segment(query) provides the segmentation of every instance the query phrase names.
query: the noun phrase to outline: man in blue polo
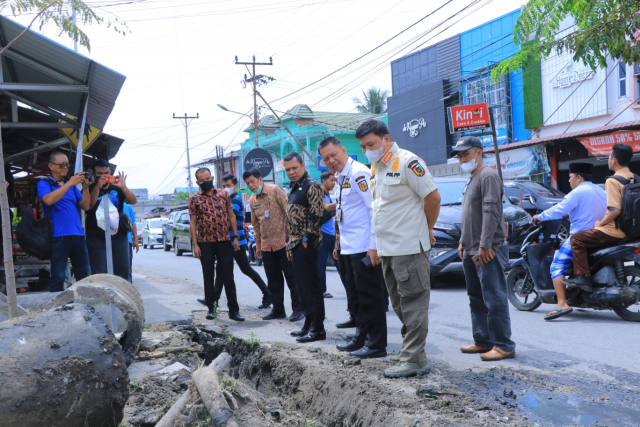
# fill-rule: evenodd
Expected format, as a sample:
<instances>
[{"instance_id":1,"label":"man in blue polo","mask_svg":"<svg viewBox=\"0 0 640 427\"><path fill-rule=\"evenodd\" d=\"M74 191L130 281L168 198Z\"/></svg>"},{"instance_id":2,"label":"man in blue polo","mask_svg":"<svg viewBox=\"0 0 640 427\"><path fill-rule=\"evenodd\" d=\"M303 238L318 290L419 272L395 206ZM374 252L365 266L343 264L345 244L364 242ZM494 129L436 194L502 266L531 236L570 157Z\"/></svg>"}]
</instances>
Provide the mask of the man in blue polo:
<instances>
[{"instance_id":1,"label":"man in blue polo","mask_svg":"<svg viewBox=\"0 0 640 427\"><path fill-rule=\"evenodd\" d=\"M82 280L91 274L89 258L86 243L85 233L82 228L79 209L87 211L90 207L89 183L83 172L77 174L67 179L69 168L69 162L67 157L63 152L55 151L49 156L49 162L48 166L52 176L42 179L37 185L38 196L42 202L45 215L50 215L53 227L52 255L50 261L50 267L51 273L49 285L50 292L56 292L63 291L67 264L67 259L71 259L74 274L76 281ZM78 185L82 185L82 191L78 190Z\"/></svg>"}]
</instances>

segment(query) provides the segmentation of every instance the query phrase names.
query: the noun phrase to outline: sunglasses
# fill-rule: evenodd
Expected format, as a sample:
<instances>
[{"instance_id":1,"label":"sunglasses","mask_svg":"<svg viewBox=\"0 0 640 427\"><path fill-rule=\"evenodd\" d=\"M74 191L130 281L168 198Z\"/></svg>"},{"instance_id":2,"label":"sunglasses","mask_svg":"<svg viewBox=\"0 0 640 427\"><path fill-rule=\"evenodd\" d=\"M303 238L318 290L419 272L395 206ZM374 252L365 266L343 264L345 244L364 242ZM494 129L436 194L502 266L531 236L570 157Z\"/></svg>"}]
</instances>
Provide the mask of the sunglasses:
<instances>
[{"instance_id":1,"label":"sunglasses","mask_svg":"<svg viewBox=\"0 0 640 427\"><path fill-rule=\"evenodd\" d=\"M57 166L58 166L62 169L68 169L70 165L68 164L70 163L59 163L61 164L54 163L50 163Z\"/></svg>"}]
</instances>

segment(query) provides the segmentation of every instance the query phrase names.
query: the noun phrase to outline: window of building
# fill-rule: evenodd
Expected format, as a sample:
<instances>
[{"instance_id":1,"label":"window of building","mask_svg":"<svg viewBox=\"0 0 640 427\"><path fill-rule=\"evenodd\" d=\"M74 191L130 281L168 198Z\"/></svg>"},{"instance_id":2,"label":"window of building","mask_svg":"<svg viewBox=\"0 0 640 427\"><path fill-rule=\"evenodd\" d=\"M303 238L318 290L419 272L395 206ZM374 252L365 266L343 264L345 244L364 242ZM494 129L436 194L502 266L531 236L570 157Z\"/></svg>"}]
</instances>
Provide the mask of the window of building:
<instances>
[{"instance_id":1,"label":"window of building","mask_svg":"<svg viewBox=\"0 0 640 427\"><path fill-rule=\"evenodd\" d=\"M503 75L497 83L492 83L490 79L490 74L469 82L465 86L464 104L488 103L489 105L494 107L494 115L497 119L496 123L496 127L507 126L509 113L502 114L504 108L507 108L509 103L507 93L507 80Z\"/></svg>"},{"instance_id":2,"label":"window of building","mask_svg":"<svg viewBox=\"0 0 640 427\"><path fill-rule=\"evenodd\" d=\"M618 65L619 92L619 97L626 97L627 95L627 75L626 64L622 62L621 61Z\"/></svg>"}]
</instances>

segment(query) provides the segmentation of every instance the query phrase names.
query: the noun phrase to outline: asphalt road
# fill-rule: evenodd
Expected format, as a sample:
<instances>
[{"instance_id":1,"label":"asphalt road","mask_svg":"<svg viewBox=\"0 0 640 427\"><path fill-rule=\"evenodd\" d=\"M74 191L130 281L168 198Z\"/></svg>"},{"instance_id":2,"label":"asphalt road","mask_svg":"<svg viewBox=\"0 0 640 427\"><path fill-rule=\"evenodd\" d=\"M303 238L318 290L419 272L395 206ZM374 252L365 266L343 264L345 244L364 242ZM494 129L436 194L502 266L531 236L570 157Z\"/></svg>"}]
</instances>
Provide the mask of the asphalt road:
<instances>
[{"instance_id":1,"label":"asphalt road","mask_svg":"<svg viewBox=\"0 0 640 427\"><path fill-rule=\"evenodd\" d=\"M550 323L542 319L554 306L544 304L534 312L521 312L511 307L512 338L516 343L516 358L499 362L482 362L479 356L460 354L459 346L472 343L469 309L463 278L453 276L436 281L431 296L429 315L430 328L426 346L428 361L434 368L459 381L476 400L488 405L507 405L539 425L591 425L640 426L640 402L637 398L640 391L640 323L626 322L610 311L576 310L570 315ZM159 249L142 249L134 258L134 281L144 300L147 323L182 320L204 322L204 307L195 301L203 295L200 262L189 254L179 257ZM287 332L301 328L302 322L292 323L287 320L265 321L260 320L268 311L256 309L262 299L258 288L235 267L235 278L242 315L246 318L245 322L230 321L225 313L221 313L219 319L209 323L211 327L226 327L229 333L244 338L257 338L263 343L297 343ZM325 299L327 340L311 344L327 352L338 353L334 345L343 342L352 329L336 329L335 324L347 318L345 294L337 272L331 266L328 270L328 290L335 298ZM400 322L391 310L387 315L388 327L388 351L395 354L401 349ZM285 305L290 315L290 302L287 290ZM264 278L264 268L253 266ZM226 310L224 295L219 306Z\"/></svg>"}]
</instances>

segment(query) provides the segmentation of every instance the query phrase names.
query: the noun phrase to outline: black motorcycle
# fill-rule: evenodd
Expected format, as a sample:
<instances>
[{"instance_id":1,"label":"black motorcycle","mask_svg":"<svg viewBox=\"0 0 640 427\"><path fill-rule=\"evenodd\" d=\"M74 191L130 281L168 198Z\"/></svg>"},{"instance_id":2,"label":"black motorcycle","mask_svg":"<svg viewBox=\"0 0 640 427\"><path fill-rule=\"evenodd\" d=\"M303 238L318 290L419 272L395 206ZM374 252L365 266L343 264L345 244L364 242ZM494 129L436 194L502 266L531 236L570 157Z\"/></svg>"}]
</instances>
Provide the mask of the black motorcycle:
<instances>
[{"instance_id":1,"label":"black motorcycle","mask_svg":"<svg viewBox=\"0 0 640 427\"><path fill-rule=\"evenodd\" d=\"M566 293L567 303L572 307L606 310L613 309L623 320L640 322L640 267L637 262L640 258L640 241L629 241L625 239L612 245L605 246L589 251L589 265L594 284L593 291L587 292L579 288L568 288ZM549 221L536 225L531 225L520 250L522 258L514 262L507 278L508 297L513 306L522 311L533 311L543 303L556 304L557 300L550 273L550 266L560 242L557 233L560 221ZM624 264L633 261L633 266Z\"/></svg>"}]
</instances>

